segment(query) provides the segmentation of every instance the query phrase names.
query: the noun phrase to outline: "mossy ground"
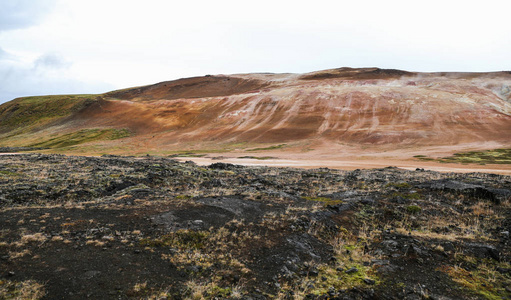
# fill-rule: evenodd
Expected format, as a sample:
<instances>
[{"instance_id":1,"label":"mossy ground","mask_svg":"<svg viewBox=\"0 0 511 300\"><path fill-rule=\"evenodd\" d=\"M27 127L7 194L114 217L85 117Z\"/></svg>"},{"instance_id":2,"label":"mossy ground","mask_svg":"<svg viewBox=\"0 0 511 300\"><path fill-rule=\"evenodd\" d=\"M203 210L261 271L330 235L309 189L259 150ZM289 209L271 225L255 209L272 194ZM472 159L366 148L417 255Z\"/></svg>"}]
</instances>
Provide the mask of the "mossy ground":
<instances>
[{"instance_id":1,"label":"mossy ground","mask_svg":"<svg viewBox=\"0 0 511 300\"><path fill-rule=\"evenodd\" d=\"M424 155L419 155L413 156L419 160L430 161L437 161L443 163L451 163L474 164L478 164L482 165L489 164L511 164L511 149L492 149L494 150L478 151L464 152L456 153L451 156L439 158L434 158L428 157Z\"/></svg>"},{"instance_id":2,"label":"mossy ground","mask_svg":"<svg viewBox=\"0 0 511 300\"><path fill-rule=\"evenodd\" d=\"M24 132L38 126L42 126L48 124L61 118L66 117L83 108L87 102L95 101L98 95L64 95L60 96L40 96L19 98L5 104L0 107L0 131L12 130L15 134L19 134L19 128Z\"/></svg>"},{"instance_id":3,"label":"mossy ground","mask_svg":"<svg viewBox=\"0 0 511 300\"><path fill-rule=\"evenodd\" d=\"M308 201L312 201L316 202L321 203L325 206L341 204L344 202L341 200L334 200L330 198L326 197L310 197L307 196L302 198Z\"/></svg>"},{"instance_id":4,"label":"mossy ground","mask_svg":"<svg viewBox=\"0 0 511 300\"><path fill-rule=\"evenodd\" d=\"M266 147L261 147L249 149L245 150L247 151L259 151L272 150L281 149L287 146L287 144L277 144L279 145L274 145Z\"/></svg>"},{"instance_id":5,"label":"mossy ground","mask_svg":"<svg viewBox=\"0 0 511 300\"><path fill-rule=\"evenodd\" d=\"M502 285L501 282L510 282L511 276L502 274L496 270L499 269L510 269L511 265L507 262L497 262L485 259L481 260L474 257L463 255L459 255L457 258L457 264L453 266L445 265L438 268L438 270L447 274L456 282L467 288L473 292L482 296L486 299L497 300L501 300L503 295L508 294L505 288L506 284Z\"/></svg>"},{"instance_id":6,"label":"mossy ground","mask_svg":"<svg viewBox=\"0 0 511 300\"><path fill-rule=\"evenodd\" d=\"M132 134L128 129L84 129L82 130L66 134L58 135L57 136L44 141L29 145L29 147L38 147L57 148L61 148L73 146L86 143L95 141L110 140L114 140L123 138L128 137Z\"/></svg>"}]
</instances>

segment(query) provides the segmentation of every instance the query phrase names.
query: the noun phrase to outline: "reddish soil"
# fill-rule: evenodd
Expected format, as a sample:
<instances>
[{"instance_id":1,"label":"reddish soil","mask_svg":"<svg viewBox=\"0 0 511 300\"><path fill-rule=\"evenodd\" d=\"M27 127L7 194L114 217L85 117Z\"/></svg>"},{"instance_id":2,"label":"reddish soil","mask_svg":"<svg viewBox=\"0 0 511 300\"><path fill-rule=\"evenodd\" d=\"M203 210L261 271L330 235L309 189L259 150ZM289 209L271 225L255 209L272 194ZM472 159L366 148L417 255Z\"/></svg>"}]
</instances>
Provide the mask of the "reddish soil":
<instances>
[{"instance_id":1,"label":"reddish soil","mask_svg":"<svg viewBox=\"0 0 511 300\"><path fill-rule=\"evenodd\" d=\"M508 143L511 139L511 113L510 94L505 92L511 84L511 75L506 73L470 74L421 74L395 70L341 68L307 74L300 77L293 75L242 75L197 77L107 93L96 107L91 107L79 115L88 125L126 127L139 134L147 134L156 139L148 143L159 148L178 148L171 144L209 141L219 145L234 143L282 143L313 142L317 148L324 145L330 149L333 142L338 149L343 144L381 145L394 150L407 146L459 145L469 143L497 142Z\"/></svg>"},{"instance_id":2,"label":"reddish soil","mask_svg":"<svg viewBox=\"0 0 511 300\"><path fill-rule=\"evenodd\" d=\"M418 166L431 166L429 162L408 161L415 155L440 156L468 150L479 150L511 147L511 72L481 73L418 73L389 69L367 68L357 69L341 68L302 74L244 74L209 76L189 78L111 92L98 96L95 101L70 117L31 132L30 138L44 139L49 135L72 132L87 128L110 128L129 129L133 134L128 138L90 143L79 147L55 150L60 153L99 154L107 153L120 154L171 154L177 151L198 151L208 153L254 154L252 148L271 148L278 145L285 144L274 156L288 160L310 161L306 164L292 162L288 165L311 166L334 166L342 168L347 160L355 167L394 165L405 167ZM434 169L448 168L452 165L440 165ZM486 167L475 167L472 169L495 169ZM257 155L266 155L269 151L262 151Z\"/></svg>"},{"instance_id":3,"label":"reddish soil","mask_svg":"<svg viewBox=\"0 0 511 300\"><path fill-rule=\"evenodd\" d=\"M197 158L193 157L179 158L183 161L193 161L199 165L209 165L218 161L240 165L249 166L295 167L309 169L324 168L328 168L344 170L367 169L382 168L392 166L408 170L414 170L418 168L440 172L450 172L465 173L480 172L507 175L511 175L511 166L507 165L499 165L451 164L428 162L413 160L402 161L389 159L351 159L347 158L323 160L308 159L304 158L298 159L281 158L258 160L260 159L245 159L237 157L232 157L229 155L219 159L215 156L211 157L203 157Z\"/></svg>"},{"instance_id":4,"label":"reddish soil","mask_svg":"<svg viewBox=\"0 0 511 300\"><path fill-rule=\"evenodd\" d=\"M184 98L201 98L208 97L227 96L244 93L259 89L270 85L266 82L255 80L224 76L212 76L208 75L203 77L186 78L173 81L168 81L159 83L152 85L115 91L106 94L105 96L125 100L136 100L140 101L147 100L164 99L168 100Z\"/></svg>"}]
</instances>

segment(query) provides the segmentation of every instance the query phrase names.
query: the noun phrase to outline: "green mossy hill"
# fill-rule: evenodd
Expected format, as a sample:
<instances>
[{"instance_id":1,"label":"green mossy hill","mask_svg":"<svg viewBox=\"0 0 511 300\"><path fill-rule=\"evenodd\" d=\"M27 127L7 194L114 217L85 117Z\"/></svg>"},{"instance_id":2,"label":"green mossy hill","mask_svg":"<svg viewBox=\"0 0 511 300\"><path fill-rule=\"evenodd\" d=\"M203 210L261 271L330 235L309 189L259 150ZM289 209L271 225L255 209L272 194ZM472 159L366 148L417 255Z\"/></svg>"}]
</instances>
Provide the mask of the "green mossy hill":
<instances>
[{"instance_id":1,"label":"green mossy hill","mask_svg":"<svg viewBox=\"0 0 511 300\"><path fill-rule=\"evenodd\" d=\"M17 98L0 106L0 132L7 132L16 129L23 131L34 127L46 125L59 119L70 115L80 110L95 100L98 95L60 95L58 96L41 96Z\"/></svg>"},{"instance_id":2,"label":"green mossy hill","mask_svg":"<svg viewBox=\"0 0 511 300\"><path fill-rule=\"evenodd\" d=\"M421 155L417 155L413 157L423 160L436 160L442 163L452 163L475 164L511 164L511 149L492 149L494 150L478 151L464 152L460 153L456 153L452 156L435 159Z\"/></svg>"},{"instance_id":3,"label":"green mossy hill","mask_svg":"<svg viewBox=\"0 0 511 300\"><path fill-rule=\"evenodd\" d=\"M76 145L94 141L105 140L113 140L128 137L132 134L128 129L82 129L82 130L66 134L62 134L42 142L31 145L29 146L34 147L62 148Z\"/></svg>"},{"instance_id":4,"label":"green mossy hill","mask_svg":"<svg viewBox=\"0 0 511 300\"><path fill-rule=\"evenodd\" d=\"M492 150L482 151L477 151L462 153L457 153L450 157L440 159L445 162L451 162L472 163L495 164L511 164L511 149L496 149Z\"/></svg>"},{"instance_id":5,"label":"green mossy hill","mask_svg":"<svg viewBox=\"0 0 511 300\"><path fill-rule=\"evenodd\" d=\"M249 149L246 151L257 151L270 150L274 150L283 148L288 145L284 144L280 144L278 145L273 145L273 146L257 148Z\"/></svg>"}]
</instances>

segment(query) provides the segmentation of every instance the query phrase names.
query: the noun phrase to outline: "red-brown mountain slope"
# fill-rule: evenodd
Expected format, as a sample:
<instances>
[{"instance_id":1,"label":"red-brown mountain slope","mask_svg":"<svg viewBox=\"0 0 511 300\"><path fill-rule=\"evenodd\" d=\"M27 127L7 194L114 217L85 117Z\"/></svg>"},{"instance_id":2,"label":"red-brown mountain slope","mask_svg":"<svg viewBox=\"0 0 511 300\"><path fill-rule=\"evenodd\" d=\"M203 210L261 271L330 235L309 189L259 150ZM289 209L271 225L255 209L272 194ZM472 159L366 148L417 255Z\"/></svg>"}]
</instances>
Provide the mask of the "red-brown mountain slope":
<instances>
[{"instance_id":1,"label":"red-brown mountain slope","mask_svg":"<svg viewBox=\"0 0 511 300\"><path fill-rule=\"evenodd\" d=\"M499 145L509 145L511 140L511 72L479 73L420 73L372 68L353 69L341 68L303 74L243 74L196 77L110 92L102 95L92 96L63 116L54 118L49 122L23 124L14 128L0 122L0 145L25 146L85 129L128 129L132 136L121 139L94 139L87 144L92 152L135 152L150 149L164 150L199 149L203 148L220 150L235 145L240 148L262 144L286 144L290 147L337 149L347 145L377 145L388 150L411 146L418 147L460 145L493 142ZM0 106L0 118L12 118L12 106L32 98L15 100ZM25 106L26 111L30 114L30 106ZM72 151L77 145L67 149ZM85 143L78 143L83 148Z\"/></svg>"}]
</instances>

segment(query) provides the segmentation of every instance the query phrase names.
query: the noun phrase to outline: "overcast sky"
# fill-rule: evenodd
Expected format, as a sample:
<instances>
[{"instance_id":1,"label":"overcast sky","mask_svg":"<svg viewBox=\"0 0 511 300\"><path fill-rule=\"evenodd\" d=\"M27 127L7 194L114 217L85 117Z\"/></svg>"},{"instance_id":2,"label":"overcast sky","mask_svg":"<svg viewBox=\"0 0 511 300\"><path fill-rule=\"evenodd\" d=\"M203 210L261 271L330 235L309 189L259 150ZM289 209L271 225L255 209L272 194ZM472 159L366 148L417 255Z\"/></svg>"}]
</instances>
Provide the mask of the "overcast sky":
<instances>
[{"instance_id":1,"label":"overcast sky","mask_svg":"<svg viewBox=\"0 0 511 300\"><path fill-rule=\"evenodd\" d=\"M299 73L346 66L394 68L412 71L490 71L511 70L511 27L510 22L511 0L470 1L446 0L415 1L405 0L298 1L260 0L256 1L224 0L207 1L123 0L0 0L0 103L20 96L71 93L100 93L115 89L148 84L185 77L204 75L261 72L292 72Z\"/></svg>"}]
</instances>

